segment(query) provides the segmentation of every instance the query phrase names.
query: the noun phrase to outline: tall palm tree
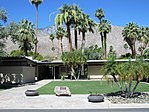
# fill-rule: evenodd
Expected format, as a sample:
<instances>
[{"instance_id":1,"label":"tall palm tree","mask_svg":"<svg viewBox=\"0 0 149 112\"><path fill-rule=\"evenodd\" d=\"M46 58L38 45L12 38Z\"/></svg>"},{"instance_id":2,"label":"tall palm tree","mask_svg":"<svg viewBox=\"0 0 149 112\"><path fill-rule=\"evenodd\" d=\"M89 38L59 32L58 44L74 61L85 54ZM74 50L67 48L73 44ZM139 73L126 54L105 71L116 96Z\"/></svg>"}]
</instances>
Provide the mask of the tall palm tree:
<instances>
[{"instance_id":1,"label":"tall palm tree","mask_svg":"<svg viewBox=\"0 0 149 112\"><path fill-rule=\"evenodd\" d=\"M82 33L82 40L81 49L83 56L84 54L85 40L85 35L87 31L94 32L94 29L92 29L96 26L95 25L94 21L89 18L89 16L84 13L83 12L80 16L79 20L78 24L79 22L78 29L80 30L78 31ZM81 67L82 67L81 73L82 72L81 74L84 75L84 64L83 63Z\"/></svg>"},{"instance_id":2,"label":"tall palm tree","mask_svg":"<svg viewBox=\"0 0 149 112\"><path fill-rule=\"evenodd\" d=\"M99 32L103 34L103 42L104 56L105 60L107 57L107 41L106 43L107 39L107 35L110 31L111 33L111 23L108 21L104 19L102 19L98 27Z\"/></svg>"},{"instance_id":3,"label":"tall palm tree","mask_svg":"<svg viewBox=\"0 0 149 112\"><path fill-rule=\"evenodd\" d=\"M97 17L99 19L100 23L98 24L101 24L101 20L105 17L104 12L101 8L100 8L96 10L95 17ZM102 49L104 46L103 40L104 36L103 38L103 34L104 33L100 32L101 39Z\"/></svg>"},{"instance_id":4,"label":"tall palm tree","mask_svg":"<svg viewBox=\"0 0 149 112\"><path fill-rule=\"evenodd\" d=\"M87 31L94 33L94 28L96 24L94 22L90 17L89 19L89 16L84 13L83 12L80 16L79 20L78 21L78 26L77 27L79 31L79 33L82 33L82 42L81 47L82 51L85 45L85 35Z\"/></svg>"},{"instance_id":5,"label":"tall palm tree","mask_svg":"<svg viewBox=\"0 0 149 112\"><path fill-rule=\"evenodd\" d=\"M73 6L72 4L72 9L75 10L76 14L76 22L75 20L71 22L74 22L72 23L74 30L75 44L75 48L77 51L78 47L78 42L77 44L78 36L78 26L80 15L82 14L82 10L78 7L80 6L77 6L75 3Z\"/></svg>"},{"instance_id":6,"label":"tall palm tree","mask_svg":"<svg viewBox=\"0 0 149 112\"><path fill-rule=\"evenodd\" d=\"M61 51L63 54L63 45L62 40L65 35L66 37L66 32L62 27L58 27L57 31L56 32L56 38L61 41L60 45L61 43Z\"/></svg>"},{"instance_id":7,"label":"tall palm tree","mask_svg":"<svg viewBox=\"0 0 149 112\"><path fill-rule=\"evenodd\" d=\"M35 58L37 54L37 49L38 37L37 39L38 35L38 6L44 1L42 0L29 0L31 3L35 5L36 11L36 38L34 42L35 42Z\"/></svg>"},{"instance_id":8,"label":"tall palm tree","mask_svg":"<svg viewBox=\"0 0 149 112\"><path fill-rule=\"evenodd\" d=\"M58 28L58 25L62 26L63 22L64 22L67 28L68 37L69 41L69 43L70 53L72 50L72 44L71 33L70 29L72 24L72 20L75 21L76 21L76 14L75 10L72 9L71 6L70 6L66 4L64 5L59 9L60 13L61 14L58 14L55 18L55 23Z\"/></svg>"},{"instance_id":9,"label":"tall palm tree","mask_svg":"<svg viewBox=\"0 0 149 112\"><path fill-rule=\"evenodd\" d=\"M34 25L30 22L27 20L22 20L21 22L20 20L18 32L17 36L18 34L19 43L20 45L18 46L22 49L20 50L23 50L26 56L28 55L28 51L29 51L33 48L32 44L35 37L35 32L33 28Z\"/></svg>"},{"instance_id":10,"label":"tall palm tree","mask_svg":"<svg viewBox=\"0 0 149 112\"><path fill-rule=\"evenodd\" d=\"M122 34L124 38L124 39L128 44L129 45L132 52L132 57L135 58L136 56L136 50L135 46L137 38L138 38L138 29L139 29L138 25L132 22L131 21L128 25L127 23L127 27L126 25L122 31Z\"/></svg>"},{"instance_id":11,"label":"tall palm tree","mask_svg":"<svg viewBox=\"0 0 149 112\"><path fill-rule=\"evenodd\" d=\"M140 50L141 54L140 53L141 57L143 56L143 52L146 47L147 47L149 40L149 28L147 27L141 26L143 27L139 28L139 35L137 39L138 39L141 44L140 48L139 46Z\"/></svg>"},{"instance_id":12,"label":"tall palm tree","mask_svg":"<svg viewBox=\"0 0 149 112\"><path fill-rule=\"evenodd\" d=\"M78 30L79 28L79 33L82 33L82 40L81 49L83 49L85 44L85 33L88 31L89 27L89 16L84 13L83 12L79 19L79 23Z\"/></svg>"}]
</instances>

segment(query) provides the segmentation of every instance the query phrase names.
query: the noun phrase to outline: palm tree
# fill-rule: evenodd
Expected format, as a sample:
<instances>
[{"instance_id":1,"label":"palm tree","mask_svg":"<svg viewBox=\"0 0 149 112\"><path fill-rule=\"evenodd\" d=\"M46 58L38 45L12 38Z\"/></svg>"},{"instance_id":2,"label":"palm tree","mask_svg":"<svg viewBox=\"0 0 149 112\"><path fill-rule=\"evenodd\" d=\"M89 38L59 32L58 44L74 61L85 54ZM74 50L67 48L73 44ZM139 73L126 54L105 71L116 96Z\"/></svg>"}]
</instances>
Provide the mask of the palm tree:
<instances>
[{"instance_id":1,"label":"palm tree","mask_svg":"<svg viewBox=\"0 0 149 112\"><path fill-rule=\"evenodd\" d=\"M18 34L19 43L20 45L18 46L22 49L20 50L23 50L26 56L28 55L28 49L29 51L33 48L32 43L35 37L35 32L33 28L34 25L30 22L27 20L22 20L21 22L20 20L18 32L17 36Z\"/></svg>"},{"instance_id":2,"label":"palm tree","mask_svg":"<svg viewBox=\"0 0 149 112\"><path fill-rule=\"evenodd\" d=\"M99 19L100 23L98 24L100 24L102 19L105 17L104 12L101 8L100 8L96 10L95 17L97 17ZM104 46L103 40L104 36L103 38L103 34L104 33L100 32L101 39L102 49Z\"/></svg>"},{"instance_id":3,"label":"palm tree","mask_svg":"<svg viewBox=\"0 0 149 112\"><path fill-rule=\"evenodd\" d=\"M84 13L83 12L80 16L79 20L78 21L78 27L79 33L82 33L82 40L81 49L83 49L85 45L85 35L87 31L89 31L93 33L94 33L94 28L96 24L94 22L90 17L89 19L89 16Z\"/></svg>"},{"instance_id":4,"label":"palm tree","mask_svg":"<svg viewBox=\"0 0 149 112\"><path fill-rule=\"evenodd\" d=\"M52 51L56 50L55 49L54 46L54 42L53 41L55 37L54 34L50 34L49 37L49 38L52 42Z\"/></svg>"},{"instance_id":5,"label":"palm tree","mask_svg":"<svg viewBox=\"0 0 149 112\"><path fill-rule=\"evenodd\" d=\"M119 75L117 71L117 67L118 63L114 61L116 60L112 59L111 60L107 60L109 61L105 64L104 65L103 67L102 65L101 72L103 73L103 77L105 77L108 81L109 79L109 75L111 75L113 77L114 81L118 86L123 93L123 89L122 86L116 76L117 75Z\"/></svg>"},{"instance_id":6,"label":"palm tree","mask_svg":"<svg viewBox=\"0 0 149 112\"><path fill-rule=\"evenodd\" d=\"M117 74L119 74L120 80L124 82L125 84L126 89L125 92L125 97L133 97L133 95L138 85L143 78L143 77L147 78L149 77L148 73L149 71L148 71L149 69L148 62L143 61L145 60L139 59L134 60L136 61L132 61L130 60L129 62L125 62L117 64ZM136 82L135 86L132 89L132 81L135 80Z\"/></svg>"},{"instance_id":7,"label":"palm tree","mask_svg":"<svg viewBox=\"0 0 149 112\"><path fill-rule=\"evenodd\" d=\"M62 27L63 22L64 22L67 28L68 37L69 41L69 43L70 53L72 50L72 43L71 34L70 27L72 23L72 19L74 21L76 21L76 14L75 10L72 9L71 6L70 6L66 4L64 5L59 9L60 13L61 14L58 14L55 18L55 23L58 28L58 24L59 25Z\"/></svg>"},{"instance_id":8,"label":"palm tree","mask_svg":"<svg viewBox=\"0 0 149 112\"><path fill-rule=\"evenodd\" d=\"M75 48L77 51L78 47L78 42L77 44L78 36L78 26L80 15L82 14L82 10L78 7L80 6L77 6L75 3L73 6L72 4L72 9L75 10L76 14L76 21L74 20L72 24L74 29L75 45ZM74 19L75 19L75 18L74 17Z\"/></svg>"},{"instance_id":9,"label":"palm tree","mask_svg":"<svg viewBox=\"0 0 149 112\"><path fill-rule=\"evenodd\" d=\"M139 29L139 34L138 38L137 38L142 45L139 47L140 49L141 54L140 54L142 58L144 50L147 46L149 41L149 28L147 27L142 27L140 28Z\"/></svg>"},{"instance_id":10,"label":"palm tree","mask_svg":"<svg viewBox=\"0 0 149 112\"><path fill-rule=\"evenodd\" d=\"M83 33L82 34L82 39L81 50L83 55L84 55L84 51L85 41L85 35L87 31L94 32L94 29L92 29L96 26L95 25L94 21L89 18L89 16L84 13L83 12L80 16L78 23L79 23L78 28L79 32ZM81 70L82 73L80 74L84 75L84 66L82 63L82 72Z\"/></svg>"},{"instance_id":11,"label":"palm tree","mask_svg":"<svg viewBox=\"0 0 149 112\"><path fill-rule=\"evenodd\" d=\"M3 49L5 46L5 44L3 40L5 40L5 39L7 36L7 32L5 27L3 27L1 21L5 23L6 21L7 23L7 14L5 10L1 9L0 10L0 53L1 51L3 56L3 51L4 53ZM1 56L1 52L0 54Z\"/></svg>"},{"instance_id":12,"label":"palm tree","mask_svg":"<svg viewBox=\"0 0 149 112\"><path fill-rule=\"evenodd\" d=\"M38 6L44 1L42 0L29 0L31 3L35 5L36 9L36 35L35 48L35 57L36 59L37 52L37 48L38 38L37 40L38 34Z\"/></svg>"},{"instance_id":13,"label":"palm tree","mask_svg":"<svg viewBox=\"0 0 149 112\"><path fill-rule=\"evenodd\" d=\"M136 50L135 46L136 40L138 37L138 29L139 29L138 25L132 22L131 21L128 25L127 23L127 27L126 25L122 31L122 34L124 38L124 39L128 44L129 45L132 52L132 57L135 58L136 56Z\"/></svg>"},{"instance_id":14,"label":"palm tree","mask_svg":"<svg viewBox=\"0 0 149 112\"><path fill-rule=\"evenodd\" d=\"M79 19L79 24L78 28L79 30L79 34L81 31L82 35L82 40L81 49L83 49L85 44L85 33L88 31L89 27L89 16L84 13L82 13L81 17Z\"/></svg>"},{"instance_id":15,"label":"palm tree","mask_svg":"<svg viewBox=\"0 0 149 112\"><path fill-rule=\"evenodd\" d=\"M104 19L102 19L98 27L98 31L101 33L102 33L103 38L103 42L104 56L105 60L107 57L107 44L106 43L107 39L107 35L110 31L111 33L111 23L108 21Z\"/></svg>"},{"instance_id":16,"label":"palm tree","mask_svg":"<svg viewBox=\"0 0 149 112\"><path fill-rule=\"evenodd\" d=\"M134 68L135 72L135 73L133 77L134 77L134 80L136 80L136 83L134 87L132 88L131 97L133 97L133 95L137 87L141 80L143 80L143 78L149 78L149 73L148 75L149 71L149 63L141 59L137 60L134 64L135 70Z\"/></svg>"},{"instance_id":17,"label":"palm tree","mask_svg":"<svg viewBox=\"0 0 149 112\"><path fill-rule=\"evenodd\" d=\"M58 27L57 31L56 32L56 38L61 41L61 51L63 54L63 47L62 40L65 35L66 37L66 32L62 27Z\"/></svg>"},{"instance_id":18,"label":"palm tree","mask_svg":"<svg viewBox=\"0 0 149 112\"><path fill-rule=\"evenodd\" d=\"M104 12L101 8L100 8L96 10L95 16L101 21L101 19L105 17Z\"/></svg>"},{"instance_id":19,"label":"palm tree","mask_svg":"<svg viewBox=\"0 0 149 112\"><path fill-rule=\"evenodd\" d=\"M4 21L2 22L7 22L7 14L5 10L4 9L0 9L0 20Z\"/></svg>"}]
</instances>

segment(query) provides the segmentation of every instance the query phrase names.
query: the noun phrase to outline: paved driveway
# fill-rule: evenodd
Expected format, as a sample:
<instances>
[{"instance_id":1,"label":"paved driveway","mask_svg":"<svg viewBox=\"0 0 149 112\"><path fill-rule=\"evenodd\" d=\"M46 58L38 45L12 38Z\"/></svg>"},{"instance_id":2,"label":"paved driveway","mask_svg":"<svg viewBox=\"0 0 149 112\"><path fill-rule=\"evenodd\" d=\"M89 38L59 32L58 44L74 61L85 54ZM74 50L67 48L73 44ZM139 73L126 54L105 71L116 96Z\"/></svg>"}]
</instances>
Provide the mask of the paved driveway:
<instances>
[{"instance_id":1,"label":"paved driveway","mask_svg":"<svg viewBox=\"0 0 149 112\"><path fill-rule=\"evenodd\" d=\"M33 97L28 97L24 94L27 89L37 89L42 86L52 81L50 80L43 80L34 84L8 89L9 90L0 91L0 109L100 109L119 108L149 108L149 104L123 104L119 105L115 104L111 104L108 100L105 99L105 102L99 103L92 103L88 102L87 97L89 95L73 95L70 97L60 97L53 95L41 95Z\"/></svg>"}]
</instances>

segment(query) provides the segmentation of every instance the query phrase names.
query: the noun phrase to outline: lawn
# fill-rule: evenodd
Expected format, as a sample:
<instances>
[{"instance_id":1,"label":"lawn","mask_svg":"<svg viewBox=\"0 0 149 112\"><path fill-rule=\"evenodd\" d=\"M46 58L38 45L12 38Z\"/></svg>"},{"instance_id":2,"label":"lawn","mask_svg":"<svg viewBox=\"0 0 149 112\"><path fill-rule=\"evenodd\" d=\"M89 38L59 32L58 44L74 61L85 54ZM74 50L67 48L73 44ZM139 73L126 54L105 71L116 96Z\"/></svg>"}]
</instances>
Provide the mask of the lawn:
<instances>
[{"instance_id":1,"label":"lawn","mask_svg":"<svg viewBox=\"0 0 149 112\"><path fill-rule=\"evenodd\" d=\"M69 87L72 94L89 94L90 92L95 93L103 94L104 93L109 93L119 91L119 90L118 86L114 83L111 83L110 81L109 85L107 81L53 81L45 85L37 90L40 94L55 94L54 91L54 87L57 86L67 86ZM143 92L149 92L149 84L140 83L138 86L136 91Z\"/></svg>"}]
</instances>

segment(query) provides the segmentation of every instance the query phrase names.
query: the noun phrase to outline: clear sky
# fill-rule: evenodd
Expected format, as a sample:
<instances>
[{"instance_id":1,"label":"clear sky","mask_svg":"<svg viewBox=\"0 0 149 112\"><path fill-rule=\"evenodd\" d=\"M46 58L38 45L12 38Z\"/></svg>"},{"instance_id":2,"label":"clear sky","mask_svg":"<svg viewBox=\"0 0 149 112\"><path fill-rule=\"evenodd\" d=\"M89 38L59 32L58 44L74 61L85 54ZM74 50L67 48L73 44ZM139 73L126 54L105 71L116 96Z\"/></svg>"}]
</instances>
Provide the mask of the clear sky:
<instances>
[{"instance_id":1,"label":"clear sky","mask_svg":"<svg viewBox=\"0 0 149 112\"><path fill-rule=\"evenodd\" d=\"M149 26L149 0L43 0L43 2L39 7L39 28L42 28L54 25L54 20L55 16L58 12L58 8L67 3L68 4L75 4L79 5L82 10L86 13L94 20L97 22L98 22L98 20L95 16L95 12L98 8L102 8L104 10L106 18L107 19L111 22L112 25L119 26L124 26L128 23L133 21L134 22L141 26ZM7 24L9 24L9 22L13 20L18 23L19 21L23 19L27 19L35 24L36 17L35 14L35 9L34 5L31 5L29 1L30 0L0 0L0 8L6 9L8 17L8 21Z\"/></svg>"}]
</instances>

